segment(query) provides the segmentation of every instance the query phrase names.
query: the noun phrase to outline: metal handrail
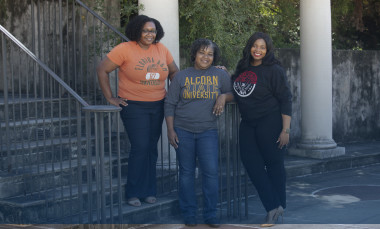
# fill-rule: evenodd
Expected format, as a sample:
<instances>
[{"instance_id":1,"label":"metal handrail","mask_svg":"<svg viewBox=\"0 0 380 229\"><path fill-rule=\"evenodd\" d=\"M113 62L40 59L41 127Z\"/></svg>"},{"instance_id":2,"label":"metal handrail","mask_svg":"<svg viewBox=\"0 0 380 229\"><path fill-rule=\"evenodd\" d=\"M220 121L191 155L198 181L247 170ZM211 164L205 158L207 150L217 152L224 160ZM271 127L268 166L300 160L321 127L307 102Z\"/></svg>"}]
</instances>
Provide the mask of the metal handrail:
<instances>
[{"instance_id":1,"label":"metal handrail","mask_svg":"<svg viewBox=\"0 0 380 229\"><path fill-rule=\"evenodd\" d=\"M84 100L73 90L56 74L46 65L33 53L27 48L16 38L10 33L2 26L0 24L0 30L24 51L34 60L45 70L63 87L79 102L85 107L90 105Z\"/></svg>"},{"instance_id":2,"label":"metal handrail","mask_svg":"<svg viewBox=\"0 0 380 229\"><path fill-rule=\"evenodd\" d=\"M0 24L0 30L11 40L26 53L34 60L45 70L65 89L84 107L90 107L90 105L81 97L66 83L56 74L45 64L32 52L27 48L16 38L10 33L2 26ZM100 109L95 109L98 111L103 110L107 112L109 112L118 111L122 109L119 107L109 105L100 105L98 106L102 108Z\"/></svg>"},{"instance_id":3,"label":"metal handrail","mask_svg":"<svg viewBox=\"0 0 380 229\"><path fill-rule=\"evenodd\" d=\"M76 0L77 3L79 4L89 12L103 23L110 29L114 32L116 33L122 38L126 41L129 41L129 39L123 34L118 30L115 28L105 20L99 15L95 12L89 8L82 2L80 0Z\"/></svg>"},{"instance_id":4,"label":"metal handrail","mask_svg":"<svg viewBox=\"0 0 380 229\"><path fill-rule=\"evenodd\" d=\"M93 113L95 118L95 128L97 132L95 135L95 143L97 159L96 171L100 170L101 177L104 178L103 174L106 170L105 165L105 158L104 141L105 137L104 132L104 122L105 114L114 112L117 113L122 108L111 105L90 105L76 92L66 83L59 76L31 51L23 44L2 26L0 24L0 32L6 35L13 45L17 46L43 69L47 72L49 76L71 96L77 101L77 119L79 123L82 122L80 118L81 114L80 109L86 113L86 121L87 147L91 145L90 140L90 113ZM98 222L106 223L106 207L105 197L102 196L100 210L101 214L101 218L98 218ZM101 185L97 189L102 191L102 194L104 195L106 187L105 188L104 180L100 178ZM9 125L8 110L5 111L7 134L9 131ZM79 143L81 140L81 135L80 124L77 126L77 137ZM7 99L8 90L4 90L5 102L5 110L8 106ZM84 213L80 209L79 216L80 222L82 222ZM78 162L77 161L78 166L81 166L81 155L79 154L77 158ZM88 214L88 222L93 222L92 214ZM91 166L91 154L88 158L88 165ZM118 149L118 162L120 167L120 152ZM83 195L81 187L79 187L78 195ZM5 51L5 42L3 38L3 54ZM121 199L120 182L119 183L119 199ZM69 161L70 173L72 169L71 160ZM121 217L121 207L119 207L119 218ZM120 146L119 137L117 140L117 145ZM70 185L70 196L72 190L71 183ZM10 147L8 145L7 149L9 154ZM61 195L63 195L62 186L61 187ZM44 139L43 144L46 144L46 139ZM81 180L81 174L77 179ZM40 167L38 164L38 173ZM82 207L82 203L80 203L80 208ZM6 81L3 85L7 85ZM120 170L117 174L121 174ZM12 161L8 164L11 165ZM90 151L89 147L87 150ZM123 220L119 219L120 222ZM7 138L7 143L9 142ZM108 119L110 119L109 115Z\"/></svg>"}]
</instances>

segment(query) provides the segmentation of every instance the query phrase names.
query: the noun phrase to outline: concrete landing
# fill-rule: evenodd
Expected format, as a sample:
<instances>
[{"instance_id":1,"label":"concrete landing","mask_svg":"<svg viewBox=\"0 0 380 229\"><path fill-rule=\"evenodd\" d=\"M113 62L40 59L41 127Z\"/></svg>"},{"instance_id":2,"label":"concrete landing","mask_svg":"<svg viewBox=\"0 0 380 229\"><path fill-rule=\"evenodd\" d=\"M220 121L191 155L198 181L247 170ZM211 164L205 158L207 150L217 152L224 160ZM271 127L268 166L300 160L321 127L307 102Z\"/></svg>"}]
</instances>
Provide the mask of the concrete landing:
<instances>
[{"instance_id":1,"label":"concrete landing","mask_svg":"<svg viewBox=\"0 0 380 229\"><path fill-rule=\"evenodd\" d=\"M342 228L359 229L371 229L380 228L380 163L351 169L288 178L287 189L288 206L284 214L283 221L276 225L272 228L285 229L295 228L320 229L338 229ZM221 229L240 229L259 228L265 217L266 213L257 195L250 197L248 207L248 216L241 219L234 219L222 218L222 224ZM175 229L190 228L183 225L180 218L176 217L171 219L173 224L156 224L147 226L144 228L161 229ZM210 228L207 225L201 224L193 229L203 229Z\"/></svg>"}]
</instances>

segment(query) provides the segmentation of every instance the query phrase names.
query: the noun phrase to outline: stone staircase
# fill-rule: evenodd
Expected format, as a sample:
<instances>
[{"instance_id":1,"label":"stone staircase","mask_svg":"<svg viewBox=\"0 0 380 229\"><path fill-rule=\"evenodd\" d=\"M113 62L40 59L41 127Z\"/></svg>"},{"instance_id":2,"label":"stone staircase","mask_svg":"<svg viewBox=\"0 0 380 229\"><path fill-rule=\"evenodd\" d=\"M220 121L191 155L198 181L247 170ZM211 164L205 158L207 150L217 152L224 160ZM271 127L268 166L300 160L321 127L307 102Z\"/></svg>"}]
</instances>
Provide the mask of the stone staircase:
<instances>
[{"instance_id":1,"label":"stone staircase","mask_svg":"<svg viewBox=\"0 0 380 229\"><path fill-rule=\"evenodd\" d=\"M124 222L143 221L139 216L153 213L162 205L167 211L171 204L148 206L138 209L126 205L124 198L128 160L128 141L125 133L120 133L121 145L120 171L122 176L120 182L116 176L118 169L118 161L117 152L105 152L104 159L104 173L102 179L100 176L95 153L95 136L85 137L86 128L84 120L77 119L74 101L66 98L45 100L29 98L27 99L16 99L8 101L8 119L4 112L0 112L0 128L1 138L0 153L1 157L0 186L0 223L34 224L46 223L89 222L89 217L94 223L98 221L100 198L99 179L105 184L106 219L111 222L111 214L119 211L119 198L121 198L121 217ZM157 165L157 184L159 196L164 196L176 189L176 172ZM0 99L0 110L4 111L5 101ZM89 206L93 210L90 218L86 210ZM119 222L118 214L113 216L114 222ZM108 145L110 140L107 136L104 144ZM79 128L82 132L81 136L76 135ZM68 108L72 109L70 114L66 109ZM172 194L170 200L177 197ZM112 142L117 136L112 136ZM152 220L159 220L153 216ZM81 216L83 221L78 221Z\"/></svg>"},{"instance_id":2,"label":"stone staircase","mask_svg":"<svg viewBox=\"0 0 380 229\"><path fill-rule=\"evenodd\" d=\"M9 99L8 104L8 114L0 112L0 144L1 165L0 178L0 223L37 223L54 221L64 216L77 214L80 208L86 209L88 205L88 199L92 200L94 209L97 205L96 193L98 189L95 182L98 171L96 164L94 136L86 138L85 133L86 129L84 120L79 120L76 113L74 100L66 98L54 99L24 98L26 99ZM116 152L106 152L104 156L104 171L112 171L112 175L116 173L118 164ZM106 186L105 192L109 194L106 199L110 200L109 193L117 193L117 179L109 173L104 173L102 179ZM126 174L127 168L127 153L123 151L120 161L122 174ZM6 110L4 100L0 100L0 110ZM121 180L122 194L126 180L123 176ZM125 140L122 140L122 144L126 144ZM82 133L79 137L78 130ZM121 139L126 139L124 134Z\"/></svg>"}]
</instances>

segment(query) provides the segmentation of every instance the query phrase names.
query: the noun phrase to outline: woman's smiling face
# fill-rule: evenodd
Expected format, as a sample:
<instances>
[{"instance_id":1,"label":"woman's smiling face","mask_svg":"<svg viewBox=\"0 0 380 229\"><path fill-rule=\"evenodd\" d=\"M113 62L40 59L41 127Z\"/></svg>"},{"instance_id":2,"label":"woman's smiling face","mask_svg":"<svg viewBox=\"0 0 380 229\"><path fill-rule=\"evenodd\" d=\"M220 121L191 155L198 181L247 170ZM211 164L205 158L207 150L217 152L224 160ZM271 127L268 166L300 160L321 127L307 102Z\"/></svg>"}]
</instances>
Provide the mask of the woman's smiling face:
<instances>
[{"instance_id":1,"label":"woman's smiling face","mask_svg":"<svg viewBox=\"0 0 380 229\"><path fill-rule=\"evenodd\" d=\"M203 70L208 68L212 65L214 58L214 51L212 46L211 45L209 46L201 47L197 52L195 57L194 68L199 70Z\"/></svg>"},{"instance_id":2,"label":"woman's smiling face","mask_svg":"<svg viewBox=\"0 0 380 229\"><path fill-rule=\"evenodd\" d=\"M251 48L251 55L253 59L254 60L250 63L255 66L262 64L262 60L265 56L267 52L267 48L266 43L264 39L257 39Z\"/></svg>"},{"instance_id":3,"label":"woman's smiling face","mask_svg":"<svg viewBox=\"0 0 380 229\"><path fill-rule=\"evenodd\" d=\"M155 40L157 31L156 28L155 24L152 22L147 22L144 24L144 28L143 26L140 39L138 42L141 47L147 49Z\"/></svg>"}]
</instances>

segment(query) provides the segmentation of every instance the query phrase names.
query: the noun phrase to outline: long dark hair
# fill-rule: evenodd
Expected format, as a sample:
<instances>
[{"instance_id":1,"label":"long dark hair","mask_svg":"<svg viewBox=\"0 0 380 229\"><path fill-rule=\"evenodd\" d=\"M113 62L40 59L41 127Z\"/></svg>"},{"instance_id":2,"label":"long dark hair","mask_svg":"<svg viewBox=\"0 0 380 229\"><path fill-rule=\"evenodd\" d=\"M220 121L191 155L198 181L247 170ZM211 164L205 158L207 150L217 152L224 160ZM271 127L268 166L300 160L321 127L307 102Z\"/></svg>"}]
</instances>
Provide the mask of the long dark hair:
<instances>
[{"instance_id":1,"label":"long dark hair","mask_svg":"<svg viewBox=\"0 0 380 229\"><path fill-rule=\"evenodd\" d=\"M260 32L255 32L248 40L244 49L243 50L243 55L241 59L239 61L236 68L235 72L232 76L233 80L237 78L240 74L248 68L251 64L250 64L253 59L253 58L250 51L252 47L256 40L261 39L262 39L266 42L267 52L265 56L262 60L262 65L270 65L277 64L281 65L280 61L277 60L274 55L274 48L272 40L267 34Z\"/></svg>"},{"instance_id":2,"label":"long dark hair","mask_svg":"<svg viewBox=\"0 0 380 229\"><path fill-rule=\"evenodd\" d=\"M164 35L164 31L163 28L158 20L149 17L145 15L139 15L130 20L126 27L125 31L125 35L132 41L139 41L141 37L143 26L144 28L145 23L149 22L153 22L155 24L156 30L157 31L155 39L153 43L157 43L158 42L162 39Z\"/></svg>"}]
</instances>

